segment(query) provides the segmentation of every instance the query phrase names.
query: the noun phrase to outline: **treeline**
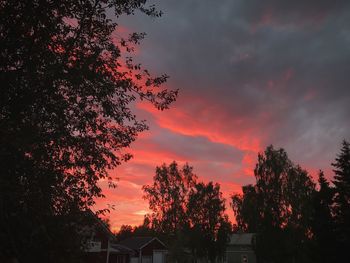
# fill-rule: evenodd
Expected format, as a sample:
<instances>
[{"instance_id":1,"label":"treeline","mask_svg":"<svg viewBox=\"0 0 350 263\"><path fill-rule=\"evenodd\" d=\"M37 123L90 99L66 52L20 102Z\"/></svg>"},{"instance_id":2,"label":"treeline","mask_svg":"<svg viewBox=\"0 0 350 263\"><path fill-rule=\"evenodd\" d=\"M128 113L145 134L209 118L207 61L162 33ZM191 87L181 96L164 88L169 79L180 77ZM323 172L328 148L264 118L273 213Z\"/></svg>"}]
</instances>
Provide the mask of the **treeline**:
<instances>
[{"instance_id":1,"label":"treeline","mask_svg":"<svg viewBox=\"0 0 350 263\"><path fill-rule=\"evenodd\" d=\"M335 175L331 185L320 170L316 186L308 172L289 160L286 152L282 149L275 149L270 145L264 153L258 155L258 162L254 171L256 181L254 185L243 186L243 195L232 195L232 206L235 213L238 227L244 231L258 233L257 255L261 262L336 262L349 258L350 238L350 147L349 142L343 141L341 149L333 164Z\"/></svg>"},{"instance_id":2,"label":"treeline","mask_svg":"<svg viewBox=\"0 0 350 263\"><path fill-rule=\"evenodd\" d=\"M168 166L164 164L160 167L156 167L156 173L153 179L153 184L143 186L144 198L148 200L152 213L146 216L143 225L138 227L122 226L120 232L116 235L120 240L133 235L137 236L150 234L158 236L169 245L170 253L170 258L175 262L195 262L200 258L205 258L211 261L214 261L223 257L228 236L231 232L231 225L225 212L225 200L222 195L219 184L211 182L206 183L199 181L192 168L186 164L181 169L175 161Z\"/></svg>"},{"instance_id":3,"label":"treeline","mask_svg":"<svg viewBox=\"0 0 350 263\"><path fill-rule=\"evenodd\" d=\"M122 226L117 236L120 240L131 236L154 235L159 236L169 244L171 258L180 262L193 261L204 258L211 262L219 261L223 259L229 235L233 232L250 232L257 233L256 253L259 262L336 262L349 258L350 238L350 145L348 141L343 141L340 152L332 164L335 175L331 182L326 179L323 171L319 171L317 184L306 170L295 164L289 159L285 150L270 146L262 153L258 154L258 159L254 172L256 183L242 187L242 194L232 194L231 199L231 207L236 217L235 225L230 223L226 214L225 200L222 196L219 184L211 182L207 183L199 182L197 177L193 173L192 167L185 165L180 169L176 162L158 167L155 174L153 184L144 186L144 196L148 201L152 213L146 216L143 225L138 227Z\"/></svg>"}]
</instances>

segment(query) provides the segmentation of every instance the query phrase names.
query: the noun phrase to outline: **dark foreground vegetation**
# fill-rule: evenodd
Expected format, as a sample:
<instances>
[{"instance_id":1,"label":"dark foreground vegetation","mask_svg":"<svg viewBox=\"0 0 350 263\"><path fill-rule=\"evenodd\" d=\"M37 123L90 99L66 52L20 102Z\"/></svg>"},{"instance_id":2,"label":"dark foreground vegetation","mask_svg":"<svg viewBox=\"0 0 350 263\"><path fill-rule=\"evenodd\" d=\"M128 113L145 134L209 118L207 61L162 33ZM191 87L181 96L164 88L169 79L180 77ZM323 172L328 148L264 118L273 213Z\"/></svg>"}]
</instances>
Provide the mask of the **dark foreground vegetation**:
<instances>
[{"instance_id":1,"label":"dark foreground vegetation","mask_svg":"<svg viewBox=\"0 0 350 263\"><path fill-rule=\"evenodd\" d=\"M259 154L255 171L256 184L243 187L243 195L232 195L232 206L236 215L238 227L245 231L258 233L257 255L261 262L339 262L349 257L349 251L345 248L350 247L350 143L344 140L340 152L332 165L334 169L335 176L332 180L332 184L326 179L323 172L319 171L317 186L307 171L292 163L283 149L276 150L271 146L267 148L263 154Z\"/></svg>"},{"instance_id":2,"label":"dark foreground vegetation","mask_svg":"<svg viewBox=\"0 0 350 263\"><path fill-rule=\"evenodd\" d=\"M131 104L138 100L146 100L160 110L165 109L175 100L177 92L164 89L160 85L166 81L167 76L153 77L132 60L131 56L135 45L143 38L144 34L134 34L113 38L113 33L119 25L114 21L122 15L129 15L135 12L154 17L162 15L152 6L148 6L144 0L91 0L81 1L63 0L59 1L51 0L0 0L0 81L1 85L0 110L0 262L7 260L22 262L76 262L81 250L81 212L92 206L95 198L104 196L96 182L102 178L108 179L113 187L113 182L107 171L132 157L125 150L147 126L134 115L130 108Z\"/></svg>"},{"instance_id":3,"label":"dark foreground vegetation","mask_svg":"<svg viewBox=\"0 0 350 263\"><path fill-rule=\"evenodd\" d=\"M189 258L194 261L202 257L212 262L219 261L223 259L228 238L231 233L238 232L257 233L256 252L258 262L339 262L349 257L350 234L350 143L344 140L341 149L333 164L335 176L329 183L322 171L319 171L317 184L308 172L292 162L283 149L276 149L271 146L267 147L264 153L259 154L257 163L254 172L257 183L242 187L242 194L234 194L231 198L231 206L236 217L236 224L231 225L225 213L225 204L220 191L220 185L211 182L207 183L198 182L198 178L192 173L192 168L186 164L181 170L175 162L168 166L164 165L157 168L153 185L144 186L145 197L148 201L152 213L145 217L144 224L138 227L123 226L117 236L121 240L129 236L155 235L167 241L170 246L170 254L173 261L184 262Z\"/></svg>"}]
</instances>

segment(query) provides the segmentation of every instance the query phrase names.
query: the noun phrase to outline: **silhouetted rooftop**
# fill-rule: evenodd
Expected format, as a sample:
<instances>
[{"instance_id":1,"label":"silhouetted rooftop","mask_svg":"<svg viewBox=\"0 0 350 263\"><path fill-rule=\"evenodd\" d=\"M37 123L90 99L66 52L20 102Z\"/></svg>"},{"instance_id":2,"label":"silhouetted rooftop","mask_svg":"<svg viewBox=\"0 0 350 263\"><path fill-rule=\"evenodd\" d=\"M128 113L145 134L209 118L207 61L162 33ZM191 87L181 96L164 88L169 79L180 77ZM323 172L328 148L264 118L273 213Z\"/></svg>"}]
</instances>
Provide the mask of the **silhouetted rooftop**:
<instances>
[{"instance_id":1,"label":"silhouetted rooftop","mask_svg":"<svg viewBox=\"0 0 350 263\"><path fill-rule=\"evenodd\" d=\"M111 246L111 250L112 252L116 252L124 254L134 254L134 253L133 249L127 247L119 244L115 244L113 243L109 246Z\"/></svg>"},{"instance_id":2,"label":"silhouetted rooftop","mask_svg":"<svg viewBox=\"0 0 350 263\"><path fill-rule=\"evenodd\" d=\"M141 248L148 243L154 238L152 237L130 237L132 238L128 238L120 242L119 243L119 244L127 247L133 249L137 250Z\"/></svg>"},{"instance_id":3,"label":"silhouetted rooftop","mask_svg":"<svg viewBox=\"0 0 350 263\"><path fill-rule=\"evenodd\" d=\"M135 250L138 250L142 248L149 243L154 239L158 240L161 243L157 238L153 237L130 237L132 238L128 238L120 242L119 243L119 244Z\"/></svg>"}]
</instances>

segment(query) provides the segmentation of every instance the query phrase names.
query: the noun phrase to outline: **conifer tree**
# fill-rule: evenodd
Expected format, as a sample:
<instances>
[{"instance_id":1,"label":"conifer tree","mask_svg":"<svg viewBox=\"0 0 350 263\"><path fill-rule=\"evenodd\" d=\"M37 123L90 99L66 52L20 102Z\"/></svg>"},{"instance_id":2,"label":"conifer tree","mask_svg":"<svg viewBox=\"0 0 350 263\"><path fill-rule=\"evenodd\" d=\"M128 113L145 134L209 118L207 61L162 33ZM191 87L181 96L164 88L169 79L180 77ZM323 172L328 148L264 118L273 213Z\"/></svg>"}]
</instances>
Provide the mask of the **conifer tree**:
<instances>
[{"instance_id":1,"label":"conifer tree","mask_svg":"<svg viewBox=\"0 0 350 263\"><path fill-rule=\"evenodd\" d=\"M314 214L313 218L312 229L316 243L317 249L317 253L315 253L317 262L334 262L336 254L336 247L334 243L329 240L335 240L334 225L332 213L332 209L334 194L334 189L325 177L323 171L320 171L318 180L319 186L319 190L315 192L314 201Z\"/></svg>"},{"instance_id":2,"label":"conifer tree","mask_svg":"<svg viewBox=\"0 0 350 263\"><path fill-rule=\"evenodd\" d=\"M334 172L335 174L333 182L335 186L335 199L334 210L336 226L336 230L339 252L345 256L349 257L350 255L349 251L350 243L350 144L348 141L344 140L339 154L332 165L334 168Z\"/></svg>"}]
</instances>

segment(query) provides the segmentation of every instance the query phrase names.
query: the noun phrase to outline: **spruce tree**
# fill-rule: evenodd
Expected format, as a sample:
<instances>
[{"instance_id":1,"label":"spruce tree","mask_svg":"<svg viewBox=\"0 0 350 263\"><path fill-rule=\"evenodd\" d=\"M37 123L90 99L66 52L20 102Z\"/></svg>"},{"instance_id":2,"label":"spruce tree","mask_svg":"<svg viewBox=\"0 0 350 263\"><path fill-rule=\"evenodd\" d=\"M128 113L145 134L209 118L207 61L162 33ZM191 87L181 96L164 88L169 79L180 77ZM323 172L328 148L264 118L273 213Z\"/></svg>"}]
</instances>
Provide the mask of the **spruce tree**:
<instances>
[{"instance_id":1,"label":"spruce tree","mask_svg":"<svg viewBox=\"0 0 350 263\"><path fill-rule=\"evenodd\" d=\"M323 171L320 171L318 180L319 186L319 190L315 192L314 201L314 213L313 220L312 229L317 246L317 253L315 253L317 262L334 262L336 254L335 252L336 248L334 242L330 242L330 240L335 240L334 225L332 213L332 207L334 195L334 188L330 186L329 181L325 177Z\"/></svg>"},{"instance_id":2,"label":"spruce tree","mask_svg":"<svg viewBox=\"0 0 350 263\"><path fill-rule=\"evenodd\" d=\"M350 255L349 249L350 247L350 143L345 140L342 142L342 146L340 152L332 165L335 168L334 171L335 174L333 182L335 186L335 197L334 210L336 226L337 239L338 243L339 255L343 258Z\"/></svg>"}]
</instances>

